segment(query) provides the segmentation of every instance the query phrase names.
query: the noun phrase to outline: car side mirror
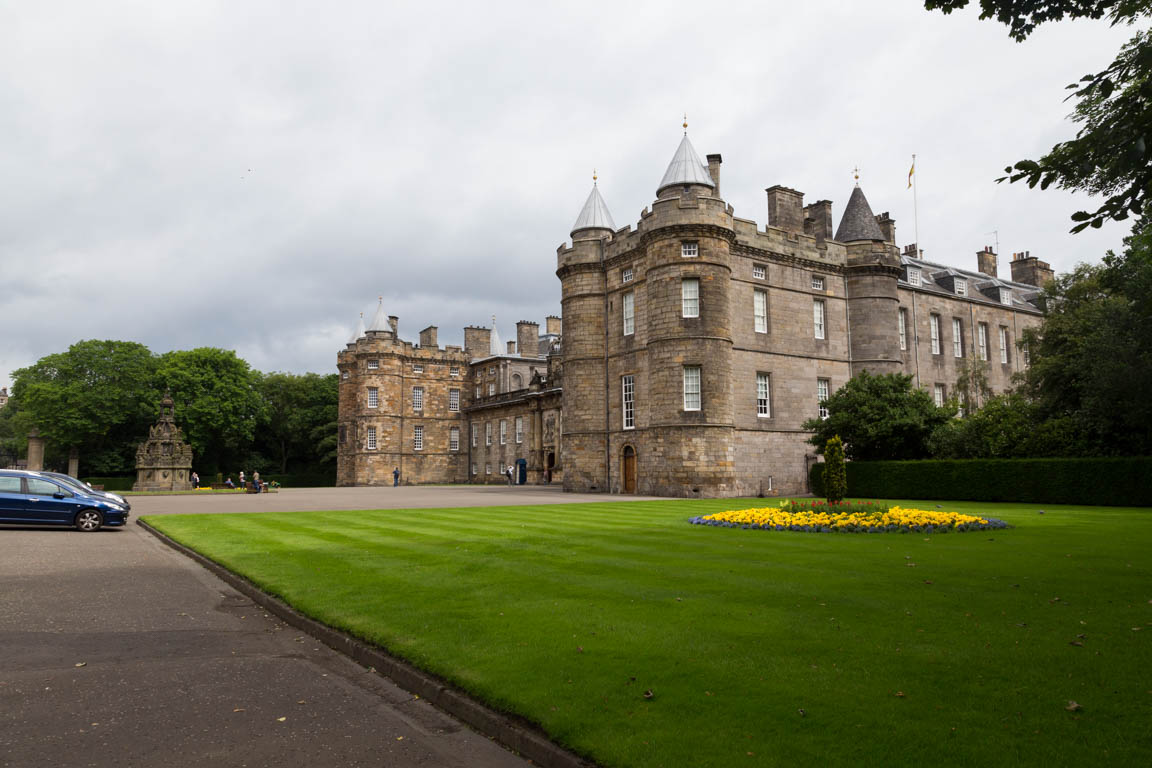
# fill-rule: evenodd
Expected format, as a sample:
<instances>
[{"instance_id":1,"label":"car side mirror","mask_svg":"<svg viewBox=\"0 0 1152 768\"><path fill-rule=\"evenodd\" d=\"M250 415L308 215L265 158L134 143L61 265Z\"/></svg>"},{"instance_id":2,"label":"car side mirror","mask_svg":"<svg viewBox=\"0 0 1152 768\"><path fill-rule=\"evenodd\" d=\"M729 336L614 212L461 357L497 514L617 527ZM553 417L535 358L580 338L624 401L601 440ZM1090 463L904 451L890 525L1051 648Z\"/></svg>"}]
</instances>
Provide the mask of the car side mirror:
<instances>
[{"instance_id":1,"label":"car side mirror","mask_svg":"<svg viewBox=\"0 0 1152 768\"><path fill-rule=\"evenodd\" d=\"M62 492L57 492L53 494L53 498L58 499L62 499L66 498L66 494Z\"/></svg>"}]
</instances>

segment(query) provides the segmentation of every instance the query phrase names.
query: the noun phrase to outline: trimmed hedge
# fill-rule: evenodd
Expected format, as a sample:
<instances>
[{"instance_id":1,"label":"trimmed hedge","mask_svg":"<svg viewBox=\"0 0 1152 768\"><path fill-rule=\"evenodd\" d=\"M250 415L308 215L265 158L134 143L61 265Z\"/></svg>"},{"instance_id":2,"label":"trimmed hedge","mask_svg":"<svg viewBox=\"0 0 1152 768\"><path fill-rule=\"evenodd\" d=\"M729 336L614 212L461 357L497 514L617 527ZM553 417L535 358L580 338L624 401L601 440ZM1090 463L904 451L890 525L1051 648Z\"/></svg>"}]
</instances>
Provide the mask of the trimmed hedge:
<instances>
[{"instance_id":1,"label":"trimmed hedge","mask_svg":"<svg viewBox=\"0 0 1152 768\"><path fill-rule=\"evenodd\" d=\"M949 499L956 500L1092 505L1097 506L1152 506L1152 457L1113 458L1003 459L895 461L881 462L847 462L848 495L859 498ZM813 495L823 496L823 463L817 463L809 471Z\"/></svg>"},{"instance_id":2,"label":"trimmed hedge","mask_svg":"<svg viewBox=\"0 0 1152 768\"><path fill-rule=\"evenodd\" d=\"M128 476L126 477L88 477L80 478L85 482L93 486L102 485L106 491L131 491L135 480L135 476Z\"/></svg>"}]
</instances>

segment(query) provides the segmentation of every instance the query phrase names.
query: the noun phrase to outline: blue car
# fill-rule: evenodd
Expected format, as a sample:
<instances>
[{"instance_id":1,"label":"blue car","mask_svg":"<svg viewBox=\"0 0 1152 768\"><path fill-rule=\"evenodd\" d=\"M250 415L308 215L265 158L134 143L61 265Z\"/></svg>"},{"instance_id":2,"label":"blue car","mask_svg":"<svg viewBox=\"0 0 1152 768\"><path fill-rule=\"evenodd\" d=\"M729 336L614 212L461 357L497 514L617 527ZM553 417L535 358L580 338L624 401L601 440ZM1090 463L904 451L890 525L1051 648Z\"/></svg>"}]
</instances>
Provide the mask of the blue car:
<instances>
[{"instance_id":1,"label":"blue car","mask_svg":"<svg viewBox=\"0 0 1152 768\"><path fill-rule=\"evenodd\" d=\"M30 471L0 470L0 524L60 525L73 527L86 532L96 531L105 526L122 526L127 523L129 512L124 505L94 491L84 492L79 488Z\"/></svg>"}]
</instances>

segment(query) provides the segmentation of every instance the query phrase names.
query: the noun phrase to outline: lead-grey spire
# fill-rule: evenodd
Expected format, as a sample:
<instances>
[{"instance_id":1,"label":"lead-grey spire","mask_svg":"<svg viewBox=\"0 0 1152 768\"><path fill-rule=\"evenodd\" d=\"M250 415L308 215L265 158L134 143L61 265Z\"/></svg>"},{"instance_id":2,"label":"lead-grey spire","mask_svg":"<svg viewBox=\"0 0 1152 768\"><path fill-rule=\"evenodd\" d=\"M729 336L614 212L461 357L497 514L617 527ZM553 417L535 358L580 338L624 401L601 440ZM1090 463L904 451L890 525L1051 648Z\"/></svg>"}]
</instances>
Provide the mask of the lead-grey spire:
<instances>
[{"instance_id":1,"label":"lead-grey spire","mask_svg":"<svg viewBox=\"0 0 1152 768\"><path fill-rule=\"evenodd\" d=\"M866 240L884 241L884 236L866 199L861 189L857 183L851 194L835 236L836 241L847 242Z\"/></svg>"},{"instance_id":2,"label":"lead-grey spire","mask_svg":"<svg viewBox=\"0 0 1152 768\"><path fill-rule=\"evenodd\" d=\"M657 191L658 198L661 191L668 187L694 184L706 186L714 189L715 185L707 167L701 160L691 143L686 132L662 179Z\"/></svg>"},{"instance_id":3,"label":"lead-grey spire","mask_svg":"<svg viewBox=\"0 0 1152 768\"><path fill-rule=\"evenodd\" d=\"M348 343L350 344L354 344L361 338L365 336L365 327L363 318L363 314L361 311L357 323L357 327L352 337Z\"/></svg>"},{"instance_id":4,"label":"lead-grey spire","mask_svg":"<svg viewBox=\"0 0 1152 768\"><path fill-rule=\"evenodd\" d=\"M369 332L377 332L392 331L386 314L383 308L381 295L378 306L369 325L366 330Z\"/></svg>"},{"instance_id":5,"label":"lead-grey spire","mask_svg":"<svg viewBox=\"0 0 1152 768\"><path fill-rule=\"evenodd\" d=\"M596 177L594 174L594 185L571 231L572 235L583 229L606 229L614 232L616 228L611 215L596 185Z\"/></svg>"}]
</instances>

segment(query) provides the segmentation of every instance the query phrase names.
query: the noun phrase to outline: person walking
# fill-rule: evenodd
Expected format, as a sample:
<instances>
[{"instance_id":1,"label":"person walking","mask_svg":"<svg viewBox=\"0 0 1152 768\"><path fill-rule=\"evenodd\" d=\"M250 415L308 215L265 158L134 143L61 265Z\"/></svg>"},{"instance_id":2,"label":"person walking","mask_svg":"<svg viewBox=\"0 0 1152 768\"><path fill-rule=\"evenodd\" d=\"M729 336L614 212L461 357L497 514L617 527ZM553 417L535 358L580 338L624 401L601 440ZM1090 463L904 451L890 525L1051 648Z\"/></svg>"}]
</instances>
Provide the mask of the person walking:
<instances>
[{"instance_id":1,"label":"person walking","mask_svg":"<svg viewBox=\"0 0 1152 768\"><path fill-rule=\"evenodd\" d=\"M254 471L253 476L253 484L256 493L260 493L262 489L260 481L260 476L258 471Z\"/></svg>"},{"instance_id":2,"label":"person walking","mask_svg":"<svg viewBox=\"0 0 1152 768\"><path fill-rule=\"evenodd\" d=\"M199 480L199 476L196 472L192 472L191 476L191 480L192 486L194 490L198 489Z\"/></svg>"},{"instance_id":3,"label":"person walking","mask_svg":"<svg viewBox=\"0 0 1152 768\"><path fill-rule=\"evenodd\" d=\"M247 488L246 487L245 480L245 474L243 470L241 470L238 475L239 479L239 487L243 489Z\"/></svg>"},{"instance_id":4,"label":"person walking","mask_svg":"<svg viewBox=\"0 0 1152 768\"><path fill-rule=\"evenodd\" d=\"M511 487L514 483L514 470L512 465L508 465L506 473L509 487Z\"/></svg>"},{"instance_id":5,"label":"person walking","mask_svg":"<svg viewBox=\"0 0 1152 768\"><path fill-rule=\"evenodd\" d=\"M395 467L393 473L394 487L398 487L399 484L400 472L398 467Z\"/></svg>"}]
</instances>

